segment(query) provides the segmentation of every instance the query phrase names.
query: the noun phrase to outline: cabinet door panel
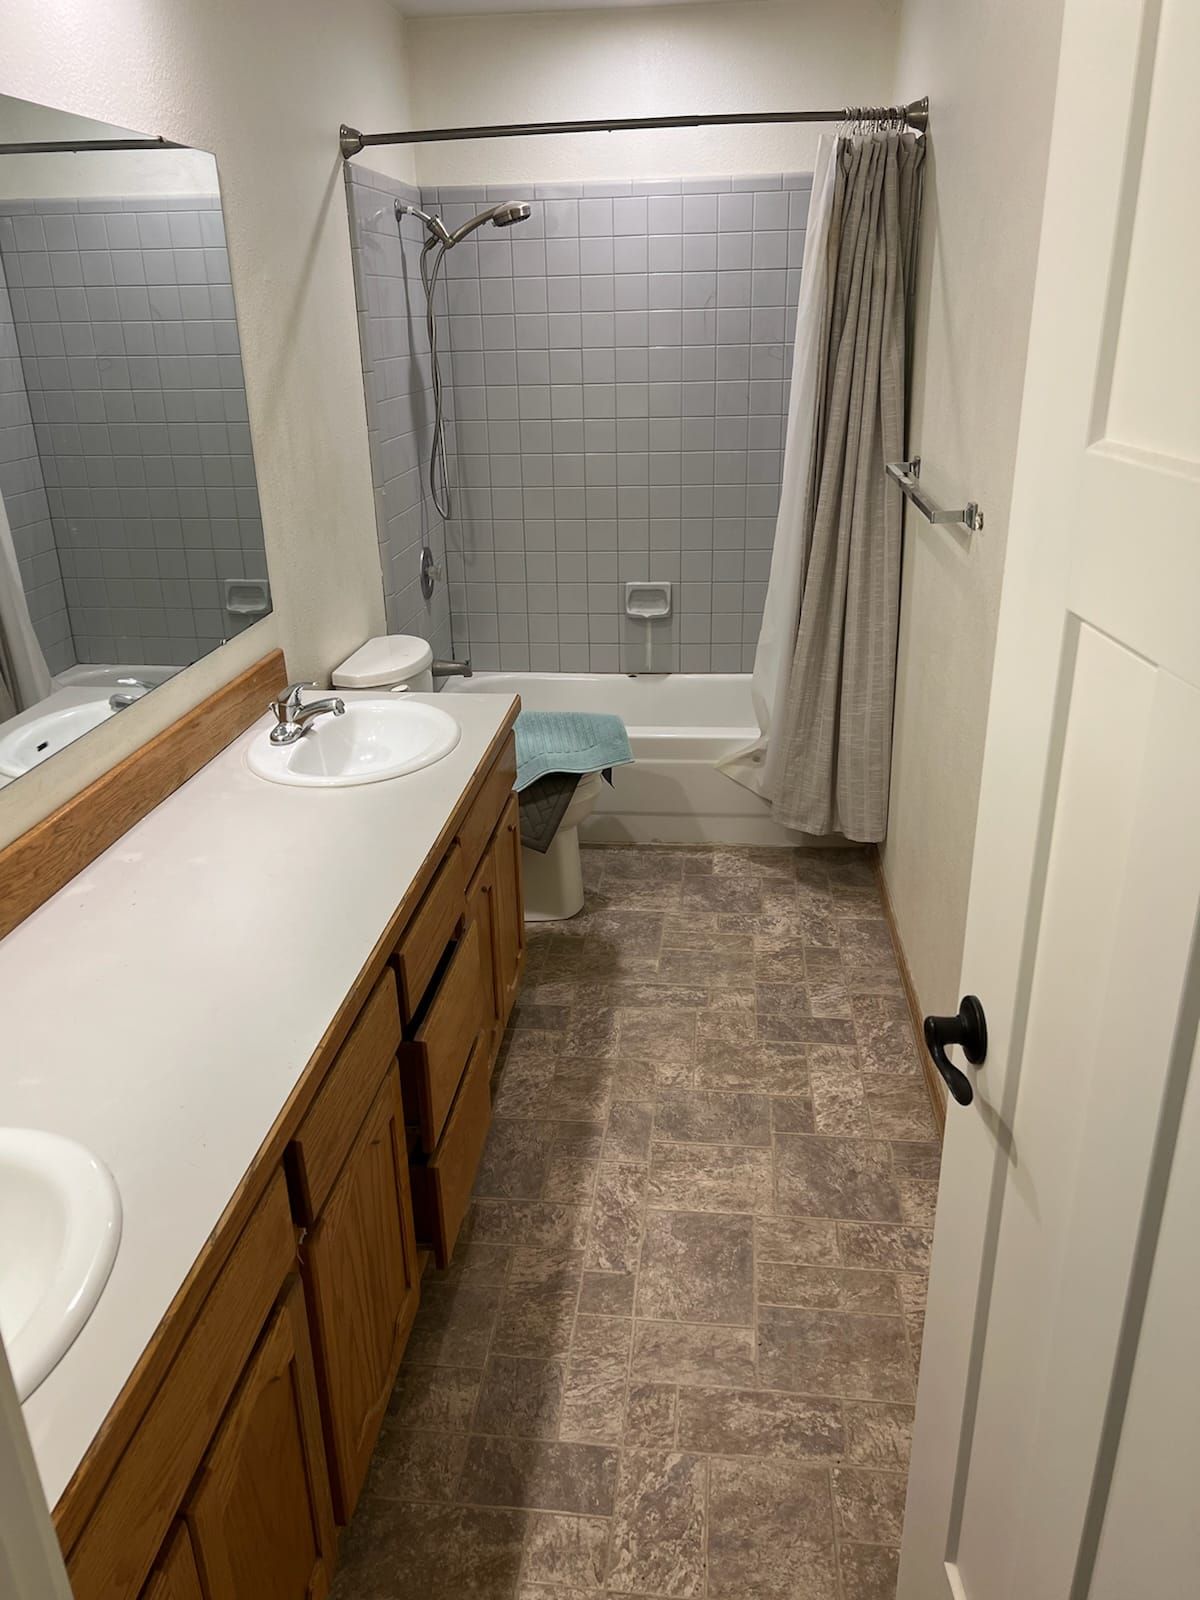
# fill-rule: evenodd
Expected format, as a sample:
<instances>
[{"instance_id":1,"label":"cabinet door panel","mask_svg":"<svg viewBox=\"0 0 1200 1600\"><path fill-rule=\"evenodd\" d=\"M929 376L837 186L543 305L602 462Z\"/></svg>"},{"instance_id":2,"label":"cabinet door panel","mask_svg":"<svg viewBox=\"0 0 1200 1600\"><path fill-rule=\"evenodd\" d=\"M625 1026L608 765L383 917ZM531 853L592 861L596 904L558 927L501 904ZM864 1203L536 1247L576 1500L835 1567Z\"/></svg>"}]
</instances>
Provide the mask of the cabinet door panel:
<instances>
[{"instance_id":1,"label":"cabinet door panel","mask_svg":"<svg viewBox=\"0 0 1200 1600\"><path fill-rule=\"evenodd\" d=\"M329 1589L335 1557L335 1535L311 1352L300 1283L294 1278L252 1357L205 1460L184 1512L200 1572L205 1600L323 1600Z\"/></svg>"},{"instance_id":2,"label":"cabinet door panel","mask_svg":"<svg viewBox=\"0 0 1200 1600\"><path fill-rule=\"evenodd\" d=\"M140 1600L203 1600L201 1585L191 1544L186 1525L179 1523L170 1537L142 1595Z\"/></svg>"},{"instance_id":3,"label":"cabinet door panel","mask_svg":"<svg viewBox=\"0 0 1200 1600\"><path fill-rule=\"evenodd\" d=\"M480 979L483 995L484 1046L490 1071L498 1050L503 1030L501 1019L503 982L498 966L499 909L496 892L495 852L493 844L484 854L467 892L467 920L478 928L480 941Z\"/></svg>"},{"instance_id":4,"label":"cabinet door panel","mask_svg":"<svg viewBox=\"0 0 1200 1600\"><path fill-rule=\"evenodd\" d=\"M130 1600L139 1592L168 1535L182 1499L204 1459L215 1429L230 1405L285 1280L295 1264L295 1236L282 1172L274 1176L242 1233L105 1488L67 1563L73 1593L81 1600Z\"/></svg>"},{"instance_id":5,"label":"cabinet door panel","mask_svg":"<svg viewBox=\"0 0 1200 1600\"><path fill-rule=\"evenodd\" d=\"M521 846L517 795L512 794L507 802L495 840L497 919L497 957L501 988L501 1026L506 1025L519 989L525 954L525 945L521 867Z\"/></svg>"},{"instance_id":6,"label":"cabinet door panel","mask_svg":"<svg viewBox=\"0 0 1200 1600\"><path fill-rule=\"evenodd\" d=\"M401 1097L396 1065L387 1074L348 1161L304 1247L305 1279L314 1334L315 1355L321 1376L322 1411L328 1445L335 1513L339 1523L348 1523L363 1484L420 1295Z\"/></svg>"}]
</instances>

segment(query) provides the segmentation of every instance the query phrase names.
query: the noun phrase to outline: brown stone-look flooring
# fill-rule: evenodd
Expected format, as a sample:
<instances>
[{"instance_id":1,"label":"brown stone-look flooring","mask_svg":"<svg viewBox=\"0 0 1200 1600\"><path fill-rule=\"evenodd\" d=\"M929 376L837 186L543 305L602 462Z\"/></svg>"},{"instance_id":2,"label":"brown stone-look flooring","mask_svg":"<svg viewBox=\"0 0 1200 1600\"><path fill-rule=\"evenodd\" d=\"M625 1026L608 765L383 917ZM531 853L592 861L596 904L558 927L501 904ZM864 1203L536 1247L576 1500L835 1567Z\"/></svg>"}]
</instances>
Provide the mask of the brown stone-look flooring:
<instances>
[{"instance_id":1,"label":"brown stone-look flooring","mask_svg":"<svg viewBox=\"0 0 1200 1600\"><path fill-rule=\"evenodd\" d=\"M449 1270L425 1275L422 1303L363 1499L344 1540L336 1600L580 1600L597 1594L751 1600L890 1600L894 1593L939 1148L894 956L868 859L860 852L615 847L585 852L589 905L570 923L530 927L527 978L495 1078L495 1119L468 1223Z\"/></svg>"}]
</instances>

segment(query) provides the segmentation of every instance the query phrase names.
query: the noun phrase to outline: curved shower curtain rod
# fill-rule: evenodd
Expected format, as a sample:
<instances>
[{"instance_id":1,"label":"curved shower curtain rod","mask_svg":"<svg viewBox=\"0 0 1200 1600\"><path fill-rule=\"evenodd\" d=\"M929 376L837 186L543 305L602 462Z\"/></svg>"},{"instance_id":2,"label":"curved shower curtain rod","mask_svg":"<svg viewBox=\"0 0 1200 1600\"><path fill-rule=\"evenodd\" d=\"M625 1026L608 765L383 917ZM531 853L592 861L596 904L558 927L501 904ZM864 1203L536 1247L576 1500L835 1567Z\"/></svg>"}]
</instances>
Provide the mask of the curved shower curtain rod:
<instances>
[{"instance_id":1,"label":"curved shower curtain rod","mask_svg":"<svg viewBox=\"0 0 1200 1600\"><path fill-rule=\"evenodd\" d=\"M806 123L837 123L845 121L897 122L923 133L928 127L929 101L927 96L905 105L884 107L853 107L829 110L700 115L489 125L365 134L343 123L339 131L341 155L347 160L369 146L535 136L569 133L609 132L736 125Z\"/></svg>"}]
</instances>

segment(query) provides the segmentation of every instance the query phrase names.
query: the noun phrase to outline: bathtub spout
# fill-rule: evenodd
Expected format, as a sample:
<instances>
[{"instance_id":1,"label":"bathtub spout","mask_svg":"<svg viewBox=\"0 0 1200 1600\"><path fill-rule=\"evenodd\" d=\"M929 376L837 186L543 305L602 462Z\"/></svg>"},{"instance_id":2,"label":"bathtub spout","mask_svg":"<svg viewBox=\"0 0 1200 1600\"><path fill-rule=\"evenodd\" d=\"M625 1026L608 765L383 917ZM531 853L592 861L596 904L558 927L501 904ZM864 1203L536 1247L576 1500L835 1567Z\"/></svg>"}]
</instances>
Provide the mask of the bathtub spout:
<instances>
[{"instance_id":1,"label":"bathtub spout","mask_svg":"<svg viewBox=\"0 0 1200 1600\"><path fill-rule=\"evenodd\" d=\"M452 660L436 660L432 662L431 670L434 680L456 677L469 678L474 677L470 659L463 662Z\"/></svg>"}]
</instances>

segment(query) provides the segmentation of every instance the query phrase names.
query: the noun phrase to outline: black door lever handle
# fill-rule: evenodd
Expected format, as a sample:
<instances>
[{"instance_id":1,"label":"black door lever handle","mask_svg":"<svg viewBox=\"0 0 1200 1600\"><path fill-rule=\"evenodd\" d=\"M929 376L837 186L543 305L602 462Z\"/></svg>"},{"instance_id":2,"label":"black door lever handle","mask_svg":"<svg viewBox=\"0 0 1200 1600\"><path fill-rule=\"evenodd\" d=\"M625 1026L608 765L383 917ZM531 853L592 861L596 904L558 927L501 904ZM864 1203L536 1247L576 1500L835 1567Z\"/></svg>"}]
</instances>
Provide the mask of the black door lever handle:
<instances>
[{"instance_id":1,"label":"black door lever handle","mask_svg":"<svg viewBox=\"0 0 1200 1600\"><path fill-rule=\"evenodd\" d=\"M946 1051L950 1045L960 1045L968 1061L975 1065L983 1064L987 1053L987 1024L982 1004L976 996L968 995L962 998L957 1016L928 1016L924 1019L923 1030L926 1045L937 1069L957 1103L968 1106L974 1098L973 1086L967 1076L949 1060Z\"/></svg>"}]
</instances>

